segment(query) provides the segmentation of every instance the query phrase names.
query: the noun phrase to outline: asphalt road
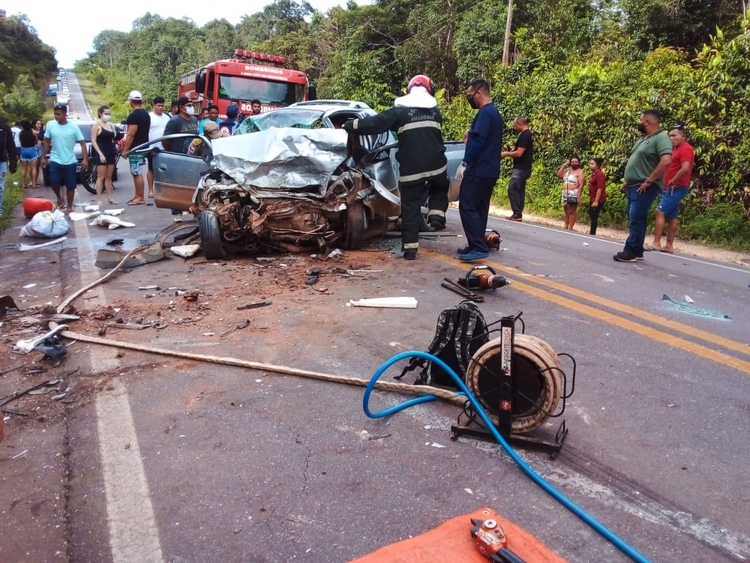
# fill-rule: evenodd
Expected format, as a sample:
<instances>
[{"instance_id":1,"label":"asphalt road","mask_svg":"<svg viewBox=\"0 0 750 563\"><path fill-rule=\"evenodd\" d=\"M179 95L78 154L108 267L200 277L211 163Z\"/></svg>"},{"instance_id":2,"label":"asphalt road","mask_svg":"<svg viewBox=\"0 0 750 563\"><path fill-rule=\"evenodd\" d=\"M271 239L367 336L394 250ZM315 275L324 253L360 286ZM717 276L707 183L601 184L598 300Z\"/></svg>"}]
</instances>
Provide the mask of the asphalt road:
<instances>
[{"instance_id":1,"label":"asphalt road","mask_svg":"<svg viewBox=\"0 0 750 563\"><path fill-rule=\"evenodd\" d=\"M61 545L42 541L27 550L35 561L115 562L120 561L349 561L386 545L421 533L452 517L488 505L526 528L571 562L627 561L626 557L526 478L496 445L465 438L451 442L449 429L459 410L444 403L427 403L385 419L370 420L363 413L361 388L78 342L72 347L67 368L78 367L81 378L97 383L97 393L68 409L65 425L48 430L63 441ZM493 218L490 225L503 235L502 251L493 252L487 263L514 283L489 294L480 306L488 322L522 310L526 331L577 359L576 386L563 417L571 433L556 460L536 451L519 452L536 471L652 561L745 561L750 555L747 433L750 390L750 267L680 255L648 253L644 262L623 265L611 259L622 243L545 226ZM265 263L243 256L217 263L171 258L118 275L76 302L82 309L108 305L144 317L202 314L200 323L171 324L162 331L110 331L106 338L181 351L230 357L365 379L398 351L428 347L439 311L460 299L439 286L443 276L460 277L468 269L455 258L458 236L423 241L417 262L404 262L386 240L366 253L345 254L342 265L383 270L358 279L329 275L324 294L301 284L287 286L288 270L331 265L306 256L284 257ZM121 218L136 223L136 228L111 231L77 222L62 246L34 251L33 259L15 254L15 230L3 233L0 293L22 294L29 303L55 302L102 275L93 265L95 252L113 237L123 238L126 251L151 238L172 221L168 211L141 206L127 209ZM420 301L416 310L346 308L349 298L412 295ZM151 284L201 292L200 308L174 312L183 302L167 290L148 298L139 288ZM1 461L9 468L27 459L31 473L40 450L14 460L14 420L10 421ZM239 314L234 305L270 298L272 306ZM22 290L20 282L40 277L58 282L44 289ZM3 535L20 533L7 508L0 526ZM251 318L251 328L219 337L241 317ZM374 409L393 404L402 397L380 393L373 400ZM461 233L457 213L449 213L449 232ZM132 191L125 167L117 190ZM25 560L5 550L5 560ZM79 187L79 202L91 198ZM0 486L13 487L9 477Z\"/></svg>"}]
</instances>

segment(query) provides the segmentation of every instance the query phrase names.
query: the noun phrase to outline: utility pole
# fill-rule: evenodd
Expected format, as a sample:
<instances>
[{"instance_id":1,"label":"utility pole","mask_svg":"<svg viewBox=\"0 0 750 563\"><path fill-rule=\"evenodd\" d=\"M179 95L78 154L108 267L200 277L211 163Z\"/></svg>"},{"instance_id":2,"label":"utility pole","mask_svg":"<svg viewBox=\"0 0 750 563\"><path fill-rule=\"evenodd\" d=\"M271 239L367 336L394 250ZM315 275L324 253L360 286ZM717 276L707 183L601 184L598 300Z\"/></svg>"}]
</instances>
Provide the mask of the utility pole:
<instances>
[{"instance_id":1,"label":"utility pole","mask_svg":"<svg viewBox=\"0 0 750 563\"><path fill-rule=\"evenodd\" d=\"M510 39L512 27L512 20L513 6L514 0L508 0L508 6L506 22L506 28L505 32L503 54L502 58L502 62L503 66L509 65L509 61Z\"/></svg>"}]
</instances>

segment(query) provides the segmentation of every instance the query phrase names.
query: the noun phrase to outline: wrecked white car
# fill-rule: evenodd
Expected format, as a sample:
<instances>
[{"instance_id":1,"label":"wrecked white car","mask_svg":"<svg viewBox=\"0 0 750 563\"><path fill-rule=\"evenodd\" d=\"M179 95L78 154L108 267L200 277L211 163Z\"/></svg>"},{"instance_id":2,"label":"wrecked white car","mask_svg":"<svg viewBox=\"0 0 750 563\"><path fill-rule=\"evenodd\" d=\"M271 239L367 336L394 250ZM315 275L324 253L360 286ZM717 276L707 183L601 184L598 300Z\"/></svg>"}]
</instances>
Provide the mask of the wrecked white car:
<instances>
[{"instance_id":1,"label":"wrecked white car","mask_svg":"<svg viewBox=\"0 0 750 563\"><path fill-rule=\"evenodd\" d=\"M201 156L159 151L153 142L136 148L132 152L153 154L155 201L156 207L189 211L198 218L203 251L208 259L221 259L230 248L252 252L280 250L290 252L317 250L330 246L357 248L368 238L394 228L400 209L397 174L390 156L392 135L381 135L362 144L373 148L366 151L358 147L361 156L356 163L348 146L348 133L337 129L307 129L280 127L248 134L213 140L200 136L205 145Z\"/></svg>"}]
</instances>

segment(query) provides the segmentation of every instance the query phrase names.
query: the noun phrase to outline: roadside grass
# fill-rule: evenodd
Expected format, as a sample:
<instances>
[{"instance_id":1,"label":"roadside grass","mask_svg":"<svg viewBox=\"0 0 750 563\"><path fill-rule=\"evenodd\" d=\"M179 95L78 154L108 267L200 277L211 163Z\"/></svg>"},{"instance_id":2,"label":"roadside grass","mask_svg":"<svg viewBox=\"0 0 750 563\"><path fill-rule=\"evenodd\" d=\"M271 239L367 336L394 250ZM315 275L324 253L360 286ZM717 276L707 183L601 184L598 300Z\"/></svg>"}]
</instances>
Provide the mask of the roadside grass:
<instances>
[{"instance_id":1,"label":"roadside grass","mask_svg":"<svg viewBox=\"0 0 750 563\"><path fill-rule=\"evenodd\" d=\"M2 214L0 216L0 231L3 231L10 227L14 208L23 201L23 189L20 184L20 170L13 174L7 176L4 193Z\"/></svg>"},{"instance_id":2,"label":"roadside grass","mask_svg":"<svg viewBox=\"0 0 750 563\"><path fill-rule=\"evenodd\" d=\"M106 104L100 93L95 87L93 82L82 75L78 73L78 82L84 97L93 115L96 115L96 108Z\"/></svg>"}]
</instances>

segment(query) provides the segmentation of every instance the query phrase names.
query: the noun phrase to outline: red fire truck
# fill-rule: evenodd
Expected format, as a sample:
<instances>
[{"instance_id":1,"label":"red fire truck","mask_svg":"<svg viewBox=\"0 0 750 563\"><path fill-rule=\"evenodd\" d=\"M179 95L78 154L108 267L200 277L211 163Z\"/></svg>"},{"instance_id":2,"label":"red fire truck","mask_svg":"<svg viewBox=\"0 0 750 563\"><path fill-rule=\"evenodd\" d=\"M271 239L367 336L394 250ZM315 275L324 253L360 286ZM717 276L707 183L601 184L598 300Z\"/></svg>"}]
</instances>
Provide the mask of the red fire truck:
<instances>
[{"instance_id":1,"label":"red fire truck","mask_svg":"<svg viewBox=\"0 0 750 563\"><path fill-rule=\"evenodd\" d=\"M219 107L221 118L226 118L226 108L232 100L237 100L243 113L251 113L250 101L254 99L260 100L264 111L285 106L308 99L308 78L304 72L282 68L287 61L285 57L237 49L234 53L235 59L215 61L201 68L188 72L181 77L179 85L179 97L186 96L192 100L196 107L196 114L200 108L213 104Z\"/></svg>"}]
</instances>

